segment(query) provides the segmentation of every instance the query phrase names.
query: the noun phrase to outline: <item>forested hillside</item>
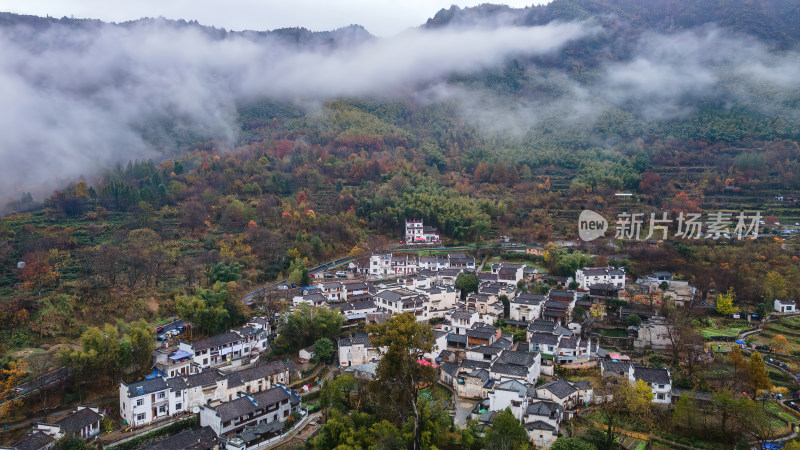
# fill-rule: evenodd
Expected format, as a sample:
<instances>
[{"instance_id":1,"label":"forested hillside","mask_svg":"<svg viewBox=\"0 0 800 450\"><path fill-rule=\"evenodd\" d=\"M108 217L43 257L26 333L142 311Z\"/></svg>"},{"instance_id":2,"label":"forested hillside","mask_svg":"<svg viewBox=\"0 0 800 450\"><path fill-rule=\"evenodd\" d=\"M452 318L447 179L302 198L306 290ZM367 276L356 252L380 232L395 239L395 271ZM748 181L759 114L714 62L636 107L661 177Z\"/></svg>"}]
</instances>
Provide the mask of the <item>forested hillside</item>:
<instances>
[{"instance_id":1,"label":"forested hillside","mask_svg":"<svg viewBox=\"0 0 800 450\"><path fill-rule=\"evenodd\" d=\"M38 159L8 156L5 215L0 224L0 353L7 361L23 349L49 343L71 343L90 325L192 314L208 318L207 334L241 322L249 311L239 298L252 287L299 273L316 262L385 249L400 239L405 218L419 218L441 230L447 243L490 245L501 235L526 243L576 237L576 217L582 209L596 209L609 218L620 212L760 210L782 223L800 221L797 201L775 201L777 196L800 198L800 60L797 53L798 4L790 1L560 1L519 11L495 6L440 11L411 39L390 47L434 42L444 29L459 39L495 39L496 33L512 33L502 44L517 40L518 27L537 33L567 21L570 38L532 53L522 48L419 75L433 62L375 59L375 40L357 27L321 35L299 30L231 33L190 23L151 20L115 25L89 21L0 15L0 36L21 54L50 56L74 50L47 37L60 36L91 55L111 47L107 65L140 60L134 48L116 56L113 43L158 32L201 46L247 49L243 57L207 62L225 52L186 56L169 67L179 74L183 63L202 76L150 79L161 62L143 58L141 68L64 65L61 72L34 58L35 81L25 81L24 89L52 88L64 109L25 126L25 138L4 142L9 152L31 151ZM800 295L800 272L792 243L761 238L757 241L686 241L653 248L637 242L586 249L602 255L626 254L633 275L657 268L671 269L695 281L704 294L734 287L742 303L755 306L774 294L775 285L760 282L768 276L782 281L781 293ZM295 49L325 70L313 77L293 63L285 48ZM379 67L345 88L335 84L349 77L350 52L359 73L367 62ZM69 100L73 91L98 101L90 107ZM55 181L63 184L51 195L35 194ZM634 193L633 200L616 200L619 191ZM261 58L250 74L248 57ZM81 82L60 77L73 70ZM334 48L334 61L318 55ZM261 54L258 45L282 51Z\"/></svg>"}]
</instances>

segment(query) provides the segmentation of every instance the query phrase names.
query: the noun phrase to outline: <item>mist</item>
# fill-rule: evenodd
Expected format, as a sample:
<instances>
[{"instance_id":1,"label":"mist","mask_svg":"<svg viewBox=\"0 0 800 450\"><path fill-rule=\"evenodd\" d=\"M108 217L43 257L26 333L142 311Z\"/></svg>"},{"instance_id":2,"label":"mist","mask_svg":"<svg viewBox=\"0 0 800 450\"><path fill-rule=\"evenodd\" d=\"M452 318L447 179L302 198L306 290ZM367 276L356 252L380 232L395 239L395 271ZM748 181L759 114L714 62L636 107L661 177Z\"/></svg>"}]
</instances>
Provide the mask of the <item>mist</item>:
<instances>
[{"instance_id":1,"label":"mist","mask_svg":"<svg viewBox=\"0 0 800 450\"><path fill-rule=\"evenodd\" d=\"M705 101L721 102L725 107L746 106L796 119L800 78L800 59L795 52L775 53L755 39L733 35L712 25L675 34L644 33L627 56L602 60L589 77L578 80L573 73L541 63L579 41L605 46L610 32L594 22L552 23L537 27L466 25L428 30L414 29L389 38L362 37L342 40L341 45L289 43L286 39L243 33L215 33L198 26L179 26L163 19L116 25L99 23L75 28L57 22L42 30L21 25L0 28L0 102L6 106L0 114L0 199L17 198L22 191L33 191L39 198L83 176L89 178L116 163L136 159L162 159L178 152L176 134L214 140L219 150L232 147L238 139L237 105L267 98L307 105L345 96L365 96L426 102L453 101L464 119L482 132L513 137L523 137L543 121L588 130L608 112L624 112L646 122L688 118ZM501 69L513 57L526 62L527 84L523 89L547 94L522 96L448 81L451 75Z\"/></svg>"},{"instance_id":2,"label":"mist","mask_svg":"<svg viewBox=\"0 0 800 450\"><path fill-rule=\"evenodd\" d=\"M508 57L544 54L557 50L570 41L597 31L589 24L557 23L531 28L513 27L427 31L413 30L391 38L367 40L338 48L293 46L278 39L256 40L233 34L221 39L196 27L176 27L165 21L148 21L126 26L104 25L88 30L70 28L57 23L43 32L20 26L0 30L0 102L7 106L0 114L0 198L16 197L20 191L46 192L82 175L87 177L119 161L160 157L166 150L147 143L139 131L154 123L169 122L187 133L215 140L221 149L233 145L237 139L236 108L239 103L267 97L286 101L311 102L346 96L374 95L388 97L412 92L417 85L439 79L454 71L466 72L496 66Z\"/></svg>"}]
</instances>

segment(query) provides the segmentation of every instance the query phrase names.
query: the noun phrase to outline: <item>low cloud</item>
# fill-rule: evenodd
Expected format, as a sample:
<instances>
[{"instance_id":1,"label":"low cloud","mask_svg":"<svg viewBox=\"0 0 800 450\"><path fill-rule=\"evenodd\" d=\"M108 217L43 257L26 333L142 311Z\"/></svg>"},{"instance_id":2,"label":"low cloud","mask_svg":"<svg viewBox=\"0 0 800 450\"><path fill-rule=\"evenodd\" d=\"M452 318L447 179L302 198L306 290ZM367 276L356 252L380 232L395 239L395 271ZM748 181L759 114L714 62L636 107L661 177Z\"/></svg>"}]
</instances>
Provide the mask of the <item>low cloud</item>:
<instances>
[{"instance_id":1,"label":"low cloud","mask_svg":"<svg viewBox=\"0 0 800 450\"><path fill-rule=\"evenodd\" d=\"M19 191L51 189L82 175L88 176L117 161L158 156L163 149L151 147L137 131L156 123L170 122L182 130L215 139L223 145L233 143L237 137L236 108L238 103L264 97L301 102L313 102L341 96L373 95L385 97L413 92L419 84L431 82L455 71L464 72L493 67L510 56L538 55L556 51L568 42L596 31L590 25L574 23L557 23L531 28L511 27L407 32L391 38L375 39L333 50L292 45L275 38L250 38L232 33L221 39L194 27L176 27L168 22L155 20L125 26L105 25L76 30L57 23L43 32L22 26L0 29L0 48L4 48L0 66L0 102L7 106L0 114L0 198L16 197Z\"/></svg>"}]
</instances>

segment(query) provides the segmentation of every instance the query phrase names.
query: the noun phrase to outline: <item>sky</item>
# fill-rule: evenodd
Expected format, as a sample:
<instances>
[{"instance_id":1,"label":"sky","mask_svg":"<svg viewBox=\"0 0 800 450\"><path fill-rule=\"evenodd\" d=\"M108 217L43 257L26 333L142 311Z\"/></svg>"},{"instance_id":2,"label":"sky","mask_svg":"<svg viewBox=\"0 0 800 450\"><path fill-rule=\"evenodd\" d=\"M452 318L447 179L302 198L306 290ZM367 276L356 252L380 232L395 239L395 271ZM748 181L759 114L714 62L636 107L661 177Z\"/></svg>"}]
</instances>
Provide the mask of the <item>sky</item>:
<instances>
[{"instance_id":1,"label":"sky","mask_svg":"<svg viewBox=\"0 0 800 450\"><path fill-rule=\"evenodd\" d=\"M453 4L464 7L487 3L503 3L517 8L550 2L546 0L510 0L491 2L483 0L253 0L60 0L0 0L0 11L43 16L88 18L119 22L147 17L162 16L169 19L197 20L200 24L235 30L267 30L289 27L304 27L314 31L330 30L354 24L362 25L371 33L377 36L390 36L412 27L420 25L442 8L448 8Z\"/></svg>"}]
</instances>

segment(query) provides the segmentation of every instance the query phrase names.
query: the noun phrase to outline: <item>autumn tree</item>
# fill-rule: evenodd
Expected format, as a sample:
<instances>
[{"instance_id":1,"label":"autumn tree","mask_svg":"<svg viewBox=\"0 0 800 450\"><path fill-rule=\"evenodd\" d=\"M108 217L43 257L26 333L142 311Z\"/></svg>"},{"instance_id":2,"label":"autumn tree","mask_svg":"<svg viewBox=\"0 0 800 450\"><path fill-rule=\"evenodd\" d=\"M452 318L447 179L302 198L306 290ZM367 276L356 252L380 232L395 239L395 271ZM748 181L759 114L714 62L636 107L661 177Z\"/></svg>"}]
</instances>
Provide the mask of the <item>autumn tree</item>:
<instances>
[{"instance_id":1,"label":"autumn tree","mask_svg":"<svg viewBox=\"0 0 800 450\"><path fill-rule=\"evenodd\" d=\"M372 391L379 400L375 403L381 406L386 414L402 423L408 416L413 424L413 449L421 449L423 412L420 403L419 392L435 383L437 376L436 369L429 365L420 364L423 355L432 351L435 342L432 329L428 325L419 323L414 315L406 313L391 317L386 323L368 326L368 331L372 333L372 342L374 346L385 349L376 371L375 387Z\"/></svg>"},{"instance_id":2,"label":"autumn tree","mask_svg":"<svg viewBox=\"0 0 800 450\"><path fill-rule=\"evenodd\" d=\"M13 411L22 399L15 399L17 386L20 385L26 376L29 367L28 363L22 360L16 360L8 363L8 367L0 370L0 418Z\"/></svg>"},{"instance_id":3,"label":"autumn tree","mask_svg":"<svg viewBox=\"0 0 800 450\"><path fill-rule=\"evenodd\" d=\"M748 371L750 385L754 395L758 390L767 390L772 387L767 370L766 366L760 353L754 350L750 357Z\"/></svg>"},{"instance_id":4,"label":"autumn tree","mask_svg":"<svg viewBox=\"0 0 800 450\"><path fill-rule=\"evenodd\" d=\"M770 343L773 348L780 352L784 352L786 353L790 352L790 344L787 338L781 334L777 334L771 339Z\"/></svg>"},{"instance_id":5,"label":"autumn tree","mask_svg":"<svg viewBox=\"0 0 800 450\"><path fill-rule=\"evenodd\" d=\"M615 425L625 416L634 416L639 420L648 421L651 415L651 404L653 395L649 385L640 379L633 384L622 378L618 383L605 385L597 391L598 397L603 399L599 409L606 426L606 448L614 448L614 441L616 437Z\"/></svg>"},{"instance_id":6,"label":"autumn tree","mask_svg":"<svg viewBox=\"0 0 800 450\"><path fill-rule=\"evenodd\" d=\"M715 301L716 311L719 313L726 316L733 314L738 311L738 307L733 306L735 295L732 287L725 293L719 293Z\"/></svg>"}]
</instances>

